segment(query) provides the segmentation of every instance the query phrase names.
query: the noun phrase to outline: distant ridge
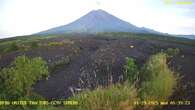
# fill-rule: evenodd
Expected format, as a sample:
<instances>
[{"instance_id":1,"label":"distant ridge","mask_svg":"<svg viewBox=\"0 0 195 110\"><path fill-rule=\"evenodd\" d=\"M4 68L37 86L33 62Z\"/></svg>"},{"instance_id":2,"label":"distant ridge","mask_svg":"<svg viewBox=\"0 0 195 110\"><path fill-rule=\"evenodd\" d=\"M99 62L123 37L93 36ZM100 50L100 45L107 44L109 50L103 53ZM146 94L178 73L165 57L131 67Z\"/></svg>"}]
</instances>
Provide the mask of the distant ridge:
<instances>
[{"instance_id":1,"label":"distant ridge","mask_svg":"<svg viewBox=\"0 0 195 110\"><path fill-rule=\"evenodd\" d=\"M108 32L125 32L142 33L149 33L156 34L160 34L162 33L146 28L139 28L132 24L122 20L114 16L103 10L99 9L100 10L94 10L85 15L73 22L69 24L49 29L48 30L37 33L35 34L56 34L73 33L91 33Z\"/></svg>"},{"instance_id":2,"label":"distant ridge","mask_svg":"<svg viewBox=\"0 0 195 110\"><path fill-rule=\"evenodd\" d=\"M195 39L195 35L176 35L174 36L179 37L191 39Z\"/></svg>"}]
</instances>

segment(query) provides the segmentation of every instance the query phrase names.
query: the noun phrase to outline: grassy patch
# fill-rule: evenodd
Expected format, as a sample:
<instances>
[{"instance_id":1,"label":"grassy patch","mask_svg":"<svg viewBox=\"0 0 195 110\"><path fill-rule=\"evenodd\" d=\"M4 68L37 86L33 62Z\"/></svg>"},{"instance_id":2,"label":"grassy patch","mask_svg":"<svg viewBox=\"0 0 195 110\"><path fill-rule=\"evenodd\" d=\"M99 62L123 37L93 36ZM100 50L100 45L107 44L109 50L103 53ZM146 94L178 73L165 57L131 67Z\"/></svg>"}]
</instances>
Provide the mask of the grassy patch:
<instances>
[{"instance_id":1,"label":"grassy patch","mask_svg":"<svg viewBox=\"0 0 195 110\"><path fill-rule=\"evenodd\" d=\"M79 110L119 110L126 109L131 110L134 108L133 103L136 98L137 94L136 89L132 86L131 86L127 83L126 83L122 85L121 84L111 85L110 86L106 88L102 88L100 87L93 91L86 91L80 94L73 97L72 99L74 100L78 100L80 103L78 109Z\"/></svg>"},{"instance_id":2,"label":"grassy patch","mask_svg":"<svg viewBox=\"0 0 195 110\"><path fill-rule=\"evenodd\" d=\"M48 46L61 46L65 44L62 42L50 42L49 41Z\"/></svg>"},{"instance_id":3,"label":"grassy patch","mask_svg":"<svg viewBox=\"0 0 195 110\"><path fill-rule=\"evenodd\" d=\"M98 35L104 36L110 38L108 37L113 38L128 38L132 39L145 40L154 40L166 42L178 44L193 46L195 46L195 40L188 39L186 38L182 38L176 37L169 35L165 35L149 34L134 33L120 32L108 32L106 33L98 33Z\"/></svg>"}]
</instances>

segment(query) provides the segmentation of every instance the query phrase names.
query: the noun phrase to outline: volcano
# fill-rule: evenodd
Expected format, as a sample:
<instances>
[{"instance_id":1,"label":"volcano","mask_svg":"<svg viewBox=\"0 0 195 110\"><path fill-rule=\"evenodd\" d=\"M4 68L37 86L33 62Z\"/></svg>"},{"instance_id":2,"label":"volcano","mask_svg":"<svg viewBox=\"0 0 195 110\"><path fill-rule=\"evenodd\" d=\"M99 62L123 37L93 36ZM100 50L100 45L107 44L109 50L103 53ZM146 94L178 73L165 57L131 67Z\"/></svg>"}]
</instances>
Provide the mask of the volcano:
<instances>
[{"instance_id":1,"label":"volcano","mask_svg":"<svg viewBox=\"0 0 195 110\"><path fill-rule=\"evenodd\" d=\"M140 28L132 24L122 20L123 19L118 18L111 14L103 10L99 9L100 10L94 10L90 12L73 22L69 24L60 26L46 30L46 31L39 32L38 34L56 34L73 33L92 33L109 32L124 32L141 33L149 33L158 34L160 33L151 29L145 28L144 27Z\"/></svg>"}]
</instances>

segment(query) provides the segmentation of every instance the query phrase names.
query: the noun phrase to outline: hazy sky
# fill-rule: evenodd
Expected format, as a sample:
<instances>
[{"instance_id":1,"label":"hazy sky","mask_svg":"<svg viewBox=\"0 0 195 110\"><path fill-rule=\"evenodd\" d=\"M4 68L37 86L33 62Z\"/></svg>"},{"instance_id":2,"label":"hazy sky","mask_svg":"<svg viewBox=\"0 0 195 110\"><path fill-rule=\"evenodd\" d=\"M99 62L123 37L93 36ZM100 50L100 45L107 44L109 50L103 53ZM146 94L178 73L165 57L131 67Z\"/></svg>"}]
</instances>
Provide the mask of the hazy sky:
<instances>
[{"instance_id":1,"label":"hazy sky","mask_svg":"<svg viewBox=\"0 0 195 110\"><path fill-rule=\"evenodd\" d=\"M161 32L173 34L195 34L195 0L0 0L0 38L12 36L22 35L26 35L38 32L61 25L69 23L75 20L89 12L89 11L98 9L102 9L126 21L139 27L145 27L153 29ZM177 4L181 1L187 1L189 4ZM168 5L166 1L170 1Z\"/></svg>"}]
</instances>

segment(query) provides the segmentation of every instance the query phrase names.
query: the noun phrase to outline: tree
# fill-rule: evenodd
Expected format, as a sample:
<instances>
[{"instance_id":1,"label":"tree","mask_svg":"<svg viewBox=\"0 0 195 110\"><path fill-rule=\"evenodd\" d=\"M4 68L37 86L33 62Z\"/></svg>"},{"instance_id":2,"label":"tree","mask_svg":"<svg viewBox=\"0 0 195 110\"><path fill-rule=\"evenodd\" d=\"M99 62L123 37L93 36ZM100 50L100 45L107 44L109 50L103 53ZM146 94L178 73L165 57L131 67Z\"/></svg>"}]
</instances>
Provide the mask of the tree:
<instances>
[{"instance_id":1,"label":"tree","mask_svg":"<svg viewBox=\"0 0 195 110\"><path fill-rule=\"evenodd\" d=\"M174 72L169 69L167 63L167 55L163 53L158 53L160 54L153 55L145 65L142 71L142 75L141 82L142 80L141 87L141 98L145 100L167 100L169 96L171 96L173 92L176 87L178 76L174 74Z\"/></svg>"}]
</instances>

